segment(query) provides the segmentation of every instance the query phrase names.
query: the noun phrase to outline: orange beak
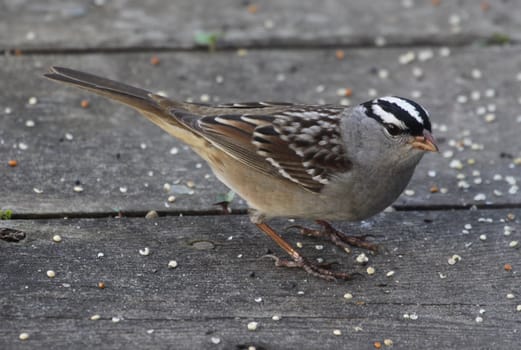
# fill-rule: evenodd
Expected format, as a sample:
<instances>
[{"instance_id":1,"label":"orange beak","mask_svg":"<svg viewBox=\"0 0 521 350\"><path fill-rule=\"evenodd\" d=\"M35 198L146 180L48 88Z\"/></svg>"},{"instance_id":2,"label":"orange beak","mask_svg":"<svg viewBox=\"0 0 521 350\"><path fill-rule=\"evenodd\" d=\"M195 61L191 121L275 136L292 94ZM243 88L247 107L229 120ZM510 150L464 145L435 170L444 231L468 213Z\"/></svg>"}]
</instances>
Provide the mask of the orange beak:
<instances>
[{"instance_id":1,"label":"orange beak","mask_svg":"<svg viewBox=\"0 0 521 350\"><path fill-rule=\"evenodd\" d=\"M412 139L411 143L412 147L423 151L436 152L438 152L438 147L434 138L430 132L424 129L423 136L417 136Z\"/></svg>"}]
</instances>

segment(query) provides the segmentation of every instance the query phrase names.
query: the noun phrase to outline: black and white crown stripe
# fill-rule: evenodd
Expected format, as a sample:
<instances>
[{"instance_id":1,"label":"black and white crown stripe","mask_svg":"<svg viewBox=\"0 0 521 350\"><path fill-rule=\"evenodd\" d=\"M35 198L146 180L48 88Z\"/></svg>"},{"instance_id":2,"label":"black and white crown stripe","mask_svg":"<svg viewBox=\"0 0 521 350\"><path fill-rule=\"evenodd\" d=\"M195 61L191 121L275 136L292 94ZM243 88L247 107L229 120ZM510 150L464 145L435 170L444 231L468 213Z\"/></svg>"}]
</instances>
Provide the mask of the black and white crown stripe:
<instances>
[{"instance_id":1,"label":"black and white crown stripe","mask_svg":"<svg viewBox=\"0 0 521 350\"><path fill-rule=\"evenodd\" d=\"M365 108L366 114L383 124L391 124L403 130L408 130L412 135L417 136L422 135L424 129L431 131L431 126L428 112L421 106L417 103L409 99L395 96L388 96L375 99L362 104Z\"/></svg>"}]
</instances>

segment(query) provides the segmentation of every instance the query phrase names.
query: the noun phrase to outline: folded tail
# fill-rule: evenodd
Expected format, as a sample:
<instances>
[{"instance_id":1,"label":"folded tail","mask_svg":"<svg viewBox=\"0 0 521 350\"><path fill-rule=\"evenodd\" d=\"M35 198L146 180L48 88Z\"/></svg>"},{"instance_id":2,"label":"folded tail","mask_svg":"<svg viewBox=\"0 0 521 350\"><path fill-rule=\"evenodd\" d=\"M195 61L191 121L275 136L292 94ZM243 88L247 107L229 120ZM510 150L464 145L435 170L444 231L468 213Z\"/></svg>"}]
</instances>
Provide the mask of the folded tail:
<instances>
[{"instance_id":1,"label":"folded tail","mask_svg":"<svg viewBox=\"0 0 521 350\"><path fill-rule=\"evenodd\" d=\"M51 67L50 72L43 75L49 79L78 87L127 105L137 110L148 119L175 137L181 140L196 149L205 143L201 138L195 135L193 130L187 125L179 120L172 112L174 110L185 110L194 108L191 104L173 101L143 89L138 88L119 82L91 74L63 67Z\"/></svg>"}]
</instances>

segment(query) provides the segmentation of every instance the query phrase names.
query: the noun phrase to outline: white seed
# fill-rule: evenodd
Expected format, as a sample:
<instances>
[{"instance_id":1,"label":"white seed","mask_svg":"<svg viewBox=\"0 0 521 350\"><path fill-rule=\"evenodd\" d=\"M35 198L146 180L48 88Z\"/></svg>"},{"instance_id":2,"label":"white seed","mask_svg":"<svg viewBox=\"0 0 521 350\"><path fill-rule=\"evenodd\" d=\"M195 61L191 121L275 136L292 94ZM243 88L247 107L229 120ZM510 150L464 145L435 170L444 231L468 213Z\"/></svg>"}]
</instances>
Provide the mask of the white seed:
<instances>
[{"instance_id":1,"label":"white seed","mask_svg":"<svg viewBox=\"0 0 521 350\"><path fill-rule=\"evenodd\" d=\"M455 153L451 150L446 150L448 151L444 151L443 154L442 154L444 158L452 158L454 154Z\"/></svg>"},{"instance_id":2,"label":"white seed","mask_svg":"<svg viewBox=\"0 0 521 350\"><path fill-rule=\"evenodd\" d=\"M368 258L366 254L364 253L362 253L358 255L355 260L356 260L357 263L362 264L367 263L369 259Z\"/></svg>"},{"instance_id":3,"label":"white seed","mask_svg":"<svg viewBox=\"0 0 521 350\"><path fill-rule=\"evenodd\" d=\"M371 267L367 267L366 271L368 275L371 275L375 274L376 271L375 268L370 266Z\"/></svg>"},{"instance_id":4,"label":"white seed","mask_svg":"<svg viewBox=\"0 0 521 350\"><path fill-rule=\"evenodd\" d=\"M395 271L391 270L392 271L388 271L386 274L386 277L391 277L395 275Z\"/></svg>"},{"instance_id":5,"label":"white seed","mask_svg":"<svg viewBox=\"0 0 521 350\"><path fill-rule=\"evenodd\" d=\"M168 263L168 268L173 269L175 269L178 265L177 261L175 260L170 260Z\"/></svg>"},{"instance_id":6,"label":"white seed","mask_svg":"<svg viewBox=\"0 0 521 350\"><path fill-rule=\"evenodd\" d=\"M393 345L393 341L390 339L384 339L384 345L389 346L389 347Z\"/></svg>"},{"instance_id":7,"label":"white seed","mask_svg":"<svg viewBox=\"0 0 521 350\"><path fill-rule=\"evenodd\" d=\"M429 60L434 57L434 53L432 50L428 49L424 50L421 50L418 54L418 60L423 62Z\"/></svg>"},{"instance_id":8,"label":"white seed","mask_svg":"<svg viewBox=\"0 0 521 350\"><path fill-rule=\"evenodd\" d=\"M261 303L263 301L262 297L257 297L253 300L257 303Z\"/></svg>"},{"instance_id":9,"label":"white seed","mask_svg":"<svg viewBox=\"0 0 521 350\"><path fill-rule=\"evenodd\" d=\"M218 74L215 78L216 83L221 84L222 84L224 80L223 76L219 75Z\"/></svg>"},{"instance_id":10,"label":"white seed","mask_svg":"<svg viewBox=\"0 0 521 350\"><path fill-rule=\"evenodd\" d=\"M423 70L421 68L417 67L413 67L412 69L412 73L414 77L419 78L421 78L424 74Z\"/></svg>"},{"instance_id":11,"label":"white seed","mask_svg":"<svg viewBox=\"0 0 521 350\"><path fill-rule=\"evenodd\" d=\"M218 344L221 342L221 339L217 337L211 337L211 341L212 343L217 345Z\"/></svg>"},{"instance_id":12,"label":"white seed","mask_svg":"<svg viewBox=\"0 0 521 350\"><path fill-rule=\"evenodd\" d=\"M277 314L276 314L272 316L272 320L275 321L279 321L281 318L281 316Z\"/></svg>"},{"instance_id":13,"label":"white seed","mask_svg":"<svg viewBox=\"0 0 521 350\"><path fill-rule=\"evenodd\" d=\"M483 318L481 316L477 316L475 319L475 322L480 323L484 322L483 321Z\"/></svg>"},{"instance_id":14,"label":"white seed","mask_svg":"<svg viewBox=\"0 0 521 350\"><path fill-rule=\"evenodd\" d=\"M353 298L353 295L350 293L345 293L343 297L345 298L343 299L350 300Z\"/></svg>"},{"instance_id":15,"label":"white seed","mask_svg":"<svg viewBox=\"0 0 521 350\"><path fill-rule=\"evenodd\" d=\"M473 199L476 201L482 201L486 200L486 195L483 193L479 193L475 195Z\"/></svg>"},{"instance_id":16,"label":"white seed","mask_svg":"<svg viewBox=\"0 0 521 350\"><path fill-rule=\"evenodd\" d=\"M147 247L144 248L139 250L139 254L143 256L148 256L150 253L150 249Z\"/></svg>"},{"instance_id":17,"label":"white seed","mask_svg":"<svg viewBox=\"0 0 521 350\"><path fill-rule=\"evenodd\" d=\"M521 312L521 304L520 304L516 306L516 310L519 312Z\"/></svg>"},{"instance_id":18,"label":"white seed","mask_svg":"<svg viewBox=\"0 0 521 350\"><path fill-rule=\"evenodd\" d=\"M28 120L25 122L25 126L28 127L33 127L35 126L35 122L32 120Z\"/></svg>"},{"instance_id":19,"label":"white seed","mask_svg":"<svg viewBox=\"0 0 521 350\"><path fill-rule=\"evenodd\" d=\"M303 247L303 243L301 242L296 242L296 246L299 248L302 248Z\"/></svg>"},{"instance_id":20,"label":"white seed","mask_svg":"<svg viewBox=\"0 0 521 350\"><path fill-rule=\"evenodd\" d=\"M175 202L176 198L176 197L172 195L168 197L167 200L170 204L171 203Z\"/></svg>"},{"instance_id":21,"label":"white seed","mask_svg":"<svg viewBox=\"0 0 521 350\"><path fill-rule=\"evenodd\" d=\"M492 98L495 97L496 93L494 89L487 89L485 92L485 96L488 98Z\"/></svg>"},{"instance_id":22,"label":"white seed","mask_svg":"<svg viewBox=\"0 0 521 350\"><path fill-rule=\"evenodd\" d=\"M258 322L249 322L247 325L247 329L250 331L254 331L256 330L258 326Z\"/></svg>"},{"instance_id":23,"label":"white seed","mask_svg":"<svg viewBox=\"0 0 521 350\"><path fill-rule=\"evenodd\" d=\"M429 170L427 174L428 174L429 177L436 177L436 171L433 170Z\"/></svg>"},{"instance_id":24,"label":"white seed","mask_svg":"<svg viewBox=\"0 0 521 350\"><path fill-rule=\"evenodd\" d=\"M457 262L461 260L461 256L460 256L456 254L453 255L453 256L448 259L448 261L449 265L453 265L457 263Z\"/></svg>"},{"instance_id":25,"label":"white seed","mask_svg":"<svg viewBox=\"0 0 521 350\"><path fill-rule=\"evenodd\" d=\"M408 64L415 60L416 56L414 52L413 51L409 51L404 54L400 55L398 60L400 64Z\"/></svg>"},{"instance_id":26,"label":"white seed","mask_svg":"<svg viewBox=\"0 0 521 350\"><path fill-rule=\"evenodd\" d=\"M464 227L466 230L471 230L472 229L472 225L470 224L465 224Z\"/></svg>"},{"instance_id":27,"label":"white seed","mask_svg":"<svg viewBox=\"0 0 521 350\"><path fill-rule=\"evenodd\" d=\"M459 95L458 97L457 95L457 102L461 104L463 104L467 102L468 100L467 96L463 95Z\"/></svg>"},{"instance_id":28,"label":"white seed","mask_svg":"<svg viewBox=\"0 0 521 350\"><path fill-rule=\"evenodd\" d=\"M406 196L413 196L415 195L415 191L410 189L407 190L405 190L404 193Z\"/></svg>"},{"instance_id":29,"label":"white seed","mask_svg":"<svg viewBox=\"0 0 521 350\"><path fill-rule=\"evenodd\" d=\"M410 319L413 320L417 320L419 316L415 313L411 313L413 314L410 314Z\"/></svg>"},{"instance_id":30,"label":"white seed","mask_svg":"<svg viewBox=\"0 0 521 350\"><path fill-rule=\"evenodd\" d=\"M119 188L120 192L122 193L126 193L128 189L126 186L122 186L120 187Z\"/></svg>"},{"instance_id":31,"label":"white seed","mask_svg":"<svg viewBox=\"0 0 521 350\"><path fill-rule=\"evenodd\" d=\"M59 235L54 235L52 238L53 241L57 243L61 242L62 240L61 236Z\"/></svg>"},{"instance_id":32,"label":"white seed","mask_svg":"<svg viewBox=\"0 0 521 350\"><path fill-rule=\"evenodd\" d=\"M509 247L514 248L518 246L518 241L516 240L514 240L509 243Z\"/></svg>"},{"instance_id":33,"label":"white seed","mask_svg":"<svg viewBox=\"0 0 521 350\"><path fill-rule=\"evenodd\" d=\"M478 79L482 78L482 73L481 71L477 69L473 69L471 73L471 74L474 79Z\"/></svg>"},{"instance_id":34,"label":"white seed","mask_svg":"<svg viewBox=\"0 0 521 350\"><path fill-rule=\"evenodd\" d=\"M333 333L335 336L339 336L343 334L342 333L340 329L335 329L334 328Z\"/></svg>"},{"instance_id":35,"label":"white seed","mask_svg":"<svg viewBox=\"0 0 521 350\"><path fill-rule=\"evenodd\" d=\"M76 185L73 187L73 191L79 193L83 192L84 190L84 188L80 185Z\"/></svg>"},{"instance_id":36,"label":"white seed","mask_svg":"<svg viewBox=\"0 0 521 350\"><path fill-rule=\"evenodd\" d=\"M31 105L35 105L38 101L36 97L30 97L28 101L29 104Z\"/></svg>"},{"instance_id":37,"label":"white seed","mask_svg":"<svg viewBox=\"0 0 521 350\"><path fill-rule=\"evenodd\" d=\"M388 70L384 69L380 69L378 72L378 75L380 79L387 79L389 75L389 74Z\"/></svg>"},{"instance_id":38,"label":"white seed","mask_svg":"<svg viewBox=\"0 0 521 350\"><path fill-rule=\"evenodd\" d=\"M450 48L446 47L441 47L439 51L439 55L442 57L446 57L450 56L450 52L451 54Z\"/></svg>"},{"instance_id":39,"label":"white seed","mask_svg":"<svg viewBox=\"0 0 521 350\"><path fill-rule=\"evenodd\" d=\"M21 142L18 144L18 148L21 150L26 150L28 149L28 145L26 143L22 142Z\"/></svg>"},{"instance_id":40,"label":"white seed","mask_svg":"<svg viewBox=\"0 0 521 350\"><path fill-rule=\"evenodd\" d=\"M25 332L19 334L19 339L23 341L29 339L29 334Z\"/></svg>"},{"instance_id":41,"label":"white seed","mask_svg":"<svg viewBox=\"0 0 521 350\"><path fill-rule=\"evenodd\" d=\"M96 315L92 315L90 318L90 320L95 321L100 319L102 317L98 314L94 314Z\"/></svg>"},{"instance_id":42,"label":"white seed","mask_svg":"<svg viewBox=\"0 0 521 350\"><path fill-rule=\"evenodd\" d=\"M323 250L324 246L322 245L315 245L315 249L318 250Z\"/></svg>"},{"instance_id":43,"label":"white seed","mask_svg":"<svg viewBox=\"0 0 521 350\"><path fill-rule=\"evenodd\" d=\"M479 91L472 91L470 96L472 100L476 101L480 99L481 95Z\"/></svg>"},{"instance_id":44,"label":"white seed","mask_svg":"<svg viewBox=\"0 0 521 350\"><path fill-rule=\"evenodd\" d=\"M379 47L385 46L386 44L386 39L383 37L381 36L379 36L375 38L375 45Z\"/></svg>"},{"instance_id":45,"label":"white seed","mask_svg":"<svg viewBox=\"0 0 521 350\"><path fill-rule=\"evenodd\" d=\"M121 319L119 317L115 316L114 317L113 316L111 320L113 323L117 323L121 321Z\"/></svg>"},{"instance_id":46,"label":"white seed","mask_svg":"<svg viewBox=\"0 0 521 350\"><path fill-rule=\"evenodd\" d=\"M509 293L506 295L507 299L514 299L515 297L515 295L513 293Z\"/></svg>"},{"instance_id":47,"label":"white seed","mask_svg":"<svg viewBox=\"0 0 521 350\"><path fill-rule=\"evenodd\" d=\"M200 101L203 102L208 102L210 100L210 96L207 94L202 94L200 97Z\"/></svg>"},{"instance_id":48,"label":"white seed","mask_svg":"<svg viewBox=\"0 0 521 350\"><path fill-rule=\"evenodd\" d=\"M454 159L450 162L449 167L451 168L459 170L463 169L463 164L460 160L456 159Z\"/></svg>"},{"instance_id":49,"label":"white seed","mask_svg":"<svg viewBox=\"0 0 521 350\"><path fill-rule=\"evenodd\" d=\"M487 123L490 123L496 120L496 118L495 114L491 113L487 113L489 114L486 114L484 118Z\"/></svg>"},{"instance_id":50,"label":"white seed","mask_svg":"<svg viewBox=\"0 0 521 350\"><path fill-rule=\"evenodd\" d=\"M479 237L479 238L481 241L485 241L487 238L486 234L481 234Z\"/></svg>"},{"instance_id":51,"label":"white seed","mask_svg":"<svg viewBox=\"0 0 521 350\"><path fill-rule=\"evenodd\" d=\"M169 152L171 155L175 155L178 154L179 150L177 147L172 147L174 148L171 148Z\"/></svg>"},{"instance_id":52,"label":"white seed","mask_svg":"<svg viewBox=\"0 0 521 350\"><path fill-rule=\"evenodd\" d=\"M170 192L171 190L171 185L169 183L165 183L163 186L163 190L166 192Z\"/></svg>"},{"instance_id":53,"label":"white seed","mask_svg":"<svg viewBox=\"0 0 521 350\"><path fill-rule=\"evenodd\" d=\"M51 270L48 270L46 273L46 275L50 278L54 278L56 275L55 271Z\"/></svg>"}]
</instances>

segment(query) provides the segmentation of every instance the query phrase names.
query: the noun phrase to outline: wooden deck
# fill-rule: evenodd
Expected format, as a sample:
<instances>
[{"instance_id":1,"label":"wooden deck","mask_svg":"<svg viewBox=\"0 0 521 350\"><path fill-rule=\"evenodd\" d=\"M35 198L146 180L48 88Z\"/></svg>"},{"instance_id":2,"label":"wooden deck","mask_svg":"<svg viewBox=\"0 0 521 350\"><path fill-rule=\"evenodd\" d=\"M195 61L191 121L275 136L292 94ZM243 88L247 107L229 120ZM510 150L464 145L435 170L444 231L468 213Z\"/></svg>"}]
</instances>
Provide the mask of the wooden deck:
<instances>
[{"instance_id":1,"label":"wooden deck","mask_svg":"<svg viewBox=\"0 0 521 350\"><path fill-rule=\"evenodd\" d=\"M264 1L151 1L123 0L82 2L14 0L0 4L0 77L0 211L12 211L11 220L0 220L0 349L122 349L139 348L182 349L354 349L398 349L518 349L521 330L521 235L521 30L521 7L514 1L374 1L306 0ZM356 263L359 249L348 255L328 243L282 231L289 221L281 219L272 222L291 243L301 242L304 256L339 262L335 268L360 272L361 276L349 282L327 282L294 270L274 267L271 260L261 258L269 251L283 255L273 242L249 223L244 202L235 198L232 215L222 215L214 203L228 191L193 152L129 109L94 96L51 83L40 77L53 64L89 71L165 93L174 98L202 101L280 100L319 103L357 103L381 94L414 97L429 109L442 152L425 156L408 188L391 209L363 223L337 222L337 227L354 234L369 234L386 249L363 265ZM212 53L195 41L198 32L217 35L217 49ZM143 218L152 209L161 214L156 220ZM377 271L373 276L365 272L369 265ZM257 322L257 330L248 330L249 323ZM89 108L82 108L81 100L89 100ZM169 261L177 261L177 268L168 268ZM341 91L352 88L349 98Z\"/></svg>"}]
</instances>

